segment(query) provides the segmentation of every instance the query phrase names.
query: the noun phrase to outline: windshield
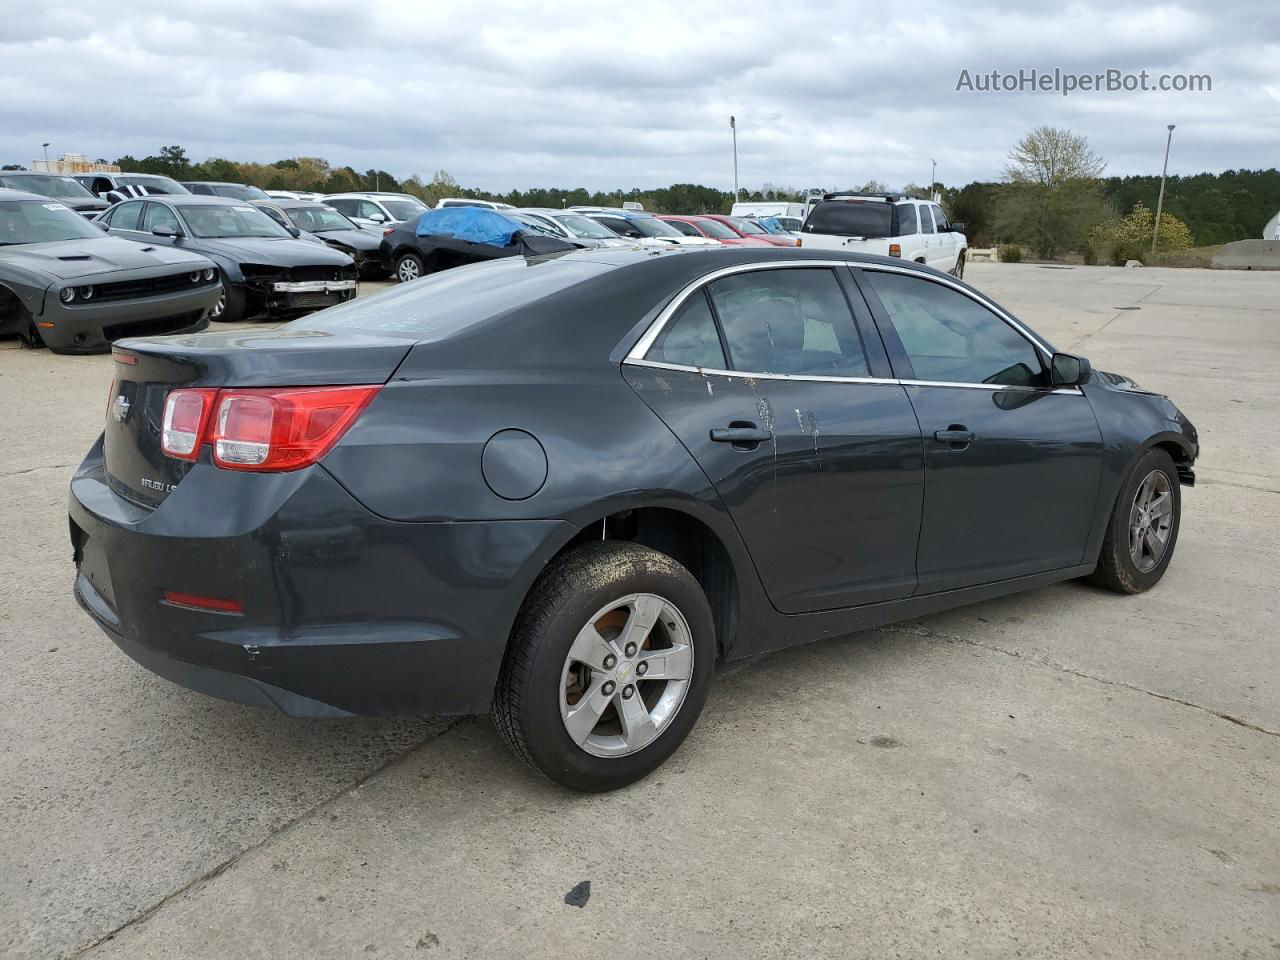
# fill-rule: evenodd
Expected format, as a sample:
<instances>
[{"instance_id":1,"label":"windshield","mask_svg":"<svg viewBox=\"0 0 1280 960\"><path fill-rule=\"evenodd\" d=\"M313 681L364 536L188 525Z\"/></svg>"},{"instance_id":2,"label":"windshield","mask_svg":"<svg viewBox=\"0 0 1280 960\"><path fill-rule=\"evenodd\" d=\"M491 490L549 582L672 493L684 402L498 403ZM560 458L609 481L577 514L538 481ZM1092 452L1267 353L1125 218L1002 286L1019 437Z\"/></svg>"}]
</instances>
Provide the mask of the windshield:
<instances>
[{"instance_id":1,"label":"windshield","mask_svg":"<svg viewBox=\"0 0 1280 960\"><path fill-rule=\"evenodd\" d=\"M611 231L606 227L584 216L573 214L563 214L554 218L575 237L594 239L615 239L618 235Z\"/></svg>"},{"instance_id":2,"label":"windshield","mask_svg":"<svg viewBox=\"0 0 1280 960\"><path fill-rule=\"evenodd\" d=\"M211 187L217 195L239 200L252 200L269 199L268 195L261 189L250 185L232 184L219 184Z\"/></svg>"},{"instance_id":3,"label":"windshield","mask_svg":"<svg viewBox=\"0 0 1280 960\"><path fill-rule=\"evenodd\" d=\"M802 228L802 232L851 237L874 238L892 237L892 208L888 203L876 201L842 200L822 201L813 208Z\"/></svg>"},{"instance_id":4,"label":"windshield","mask_svg":"<svg viewBox=\"0 0 1280 960\"><path fill-rule=\"evenodd\" d=\"M150 194L173 195L185 195L190 194L189 190L176 181L164 176L154 175L131 175L115 177L118 185L145 187Z\"/></svg>"},{"instance_id":5,"label":"windshield","mask_svg":"<svg viewBox=\"0 0 1280 960\"><path fill-rule=\"evenodd\" d=\"M639 217L626 221L645 236L657 238L668 237L683 237L681 233L669 224L665 222L652 217Z\"/></svg>"},{"instance_id":6,"label":"windshield","mask_svg":"<svg viewBox=\"0 0 1280 960\"><path fill-rule=\"evenodd\" d=\"M719 221L698 219L697 224L698 228L706 235L718 239L732 239L738 236L728 227Z\"/></svg>"},{"instance_id":7,"label":"windshield","mask_svg":"<svg viewBox=\"0 0 1280 960\"><path fill-rule=\"evenodd\" d=\"M562 239L561 235L557 233L551 228L536 218L524 215L507 213L503 214L516 221L525 229L541 236L552 237L558 239Z\"/></svg>"},{"instance_id":8,"label":"windshield","mask_svg":"<svg viewBox=\"0 0 1280 960\"><path fill-rule=\"evenodd\" d=\"M326 206L317 204L313 206L287 208L285 212L291 221L298 229L312 233L321 233L335 231L347 231L358 230L359 227L342 214Z\"/></svg>"},{"instance_id":9,"label":"windshield","mask_svg":"<svg viewBox=\"0 0 1280 960\"><path fill-rule=\"evenodd\" d=\"M754 236L767 235L768 232L756 223L742 218L731 218L730 223L742 234L750 236Z\"/></svg>"},{"instance_id":10,"label":"windshield","mask_svg":"<svg viewBox=\"0 0 1280 960\"><path fill-rule=\"evenodd\" d=\"M0 186L26 191L49 197L88 198L96 199L92 193L72 178L59 176L35 174L11 175L0 174Z\"/></svg>"},{"instance_id":11,"label":"windshield","mask_svg":"<svg viewBox=\"0 0 1280 960\"><path fill-rule=\"evenodd\" d=\"M100 229L62 203L31 200L0 201L0 246L84 239L100 239L105 236Z\"/></svg>"},{"instance_id":12,"label":"windshield","mask_svg":"<svg viewBox=\"0 0 1280 960\"><path fill-rule=\"evenodd\" d=\"M418 217L429 208L424 205L413 200L393 199L385 199L380 202L390 213L396 221L406 221Z\"/></svg>"},{"instance_id":13,"label":"windshield","mask_svg":"<svg viewBox=\"0 0 1280 960\"><path fill-rule=\"evenodd\" d=\"M207 205L186 204L178 207L193 236L200 238L290 238L288 231L258 209L251 206L211 204Z\"/></svg>"}]
</instances>

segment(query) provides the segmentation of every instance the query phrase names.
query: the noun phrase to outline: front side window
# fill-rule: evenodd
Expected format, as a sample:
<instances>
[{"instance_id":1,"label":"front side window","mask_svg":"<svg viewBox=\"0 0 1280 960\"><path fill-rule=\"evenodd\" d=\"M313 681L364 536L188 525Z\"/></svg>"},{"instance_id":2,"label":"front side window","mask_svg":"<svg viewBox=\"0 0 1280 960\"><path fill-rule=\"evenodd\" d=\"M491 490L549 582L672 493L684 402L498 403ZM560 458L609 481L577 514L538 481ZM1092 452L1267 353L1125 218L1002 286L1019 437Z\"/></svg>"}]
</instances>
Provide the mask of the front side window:
<instances>
[{"instance_id":1,"label":"front side window","mask_svg":"<svg viewBox=\"0 0 1280 960\"><path fill-rule=\"evenodd\" d=\"M383 201L383 205L396 221L406 221L419 216L428 209L425 206L414 201L408 200L391 199Z\"/></svg>"},{"instance_id":2,"label":"front side window","mask_svg":"<svg viewBox=\"0 0 1280 960\"><path fill-rule=\"evenodd\" d=\"M291 207L287 213L294 226L302 230L313 233L321 233L335 231L349 231L360 229L341 213L326 206L317 204L303 207ZM264 211L270 213L271 208L263 207Z\"/></svg>"},{"instance_id":3,"label":"front side window","mask_svg":"<svg viewBox=\"0 0 1280 960\"><path fill-rule=\"evenodd\" d=\"M869 377L867 360L848 304L833 271L823 268L793 268L756 271L733 275L711 283L708 289L723 330L733 369L746 372L820 376Z\"/></svg>"},{"instance_id":4,"label":"front side window","mask_svg":"<svg viewBox=\"0 0 1280 960\"><path fill-rule=\"evenodd\" d=\"M866 271L864 275L881 301L913 367L915 379L941 382L1028 386L1043 386L1045 379L1038 351L1031 343L1004 320L972 298L942 284L926 279L897 273Z\"/></svg>"},{"instance_id":5,"label":"front side window","mask_svg":"<svg viewBox=\"0 0 1280 960\"><path fill-rule=\"evenodd\" d=\"M111 229L134 230L139 229L139 219L143 205L143 201L128 201L117 206L110 212L108 224Z\"/></svg>"},{"instance_id":6,"label":"front side window","mask_svg":"<svg viewBox=\"0 0 1280 960\"><path fill-rule=\"evenodd\" d=\"M702 236L692 224L685 221L672 220L667 222L678 231L686 236L695 237Z\"/></svg>"},{"instance_id":7,"label":"front side window","mask_svg":"<svg viewBox=\"0 0 1280 960\"><path fill-rule=\"evenodd\" d=\"M572 234L579 237L593 239L617 239L617 234L587 217L576 214L560 214L555 219Z\"/></svg>"},{"instance_id":8,"label":"front side window","mask_svg":"<svg viewBox=\"0 0 1280 960\"><path fill-rule=\"evenodd\" d=\"M701 219L697 221L698 228L707 236L716 239L735 239L737 236L734 231L720 221L705 219Z\"/></svg>"},{"instance_id":9,"label":"front side window","mask_svg":"<svg viewBox=\"0 0 1280 960\"><path fill-rule=\"evenodd\" d=\"M370 201L363 200L358 203L358 216L367 219L374 219L375 217L383 221L387 219L382 209L376 204Z\"/></svg>"},{"instance_id":10,"label":"front side window","mask_svg":"<svg viewBox=\"0 0 1280 960\"><path fill-rule=\"evenodd\" d=\"M727 366L713 315L710 308L705 290L700 290L689 297L663 329L646 355L646 360L714 369L725 369Z\"/></svg>"},{"instance_id":11,"label":"front side window","mask_svg":"<svg viewBox=\"0 0 1280 960\"><path fill-rule=\"evenodd\" d=\"M640 238L644 236L631 222L619 218L607 217L596 217L595 219L601 224L607 227L620 236L631 238Z\"/></svg>"},{"instance_id":12,"label":"front side window","mask_svg":"<svg viewBox=\"0 0 1280 960\"><path fill-rule=\"evenodd\" d=\"M950 231L945 214L939 206L935 205L931 205L931 209L936 227L937 233L948 232Z\"/></svg>"},{"instance_id":13,"label":"front side window","mask_svg":"<svg viewBox=\"0 0 1280 960\"><path fill-rule=\"evenodd\" d=\"M629 221L641 235L652 238L671 238L683 236L680 232L667 222L653 217L639 217Z\"/></svg>"},{"instance_id":14,"label":"front side window","mask_svg":"<svg viewBox=\"0 0 1280 960\"><path fill-rule=\"evenodd\" d=\"M142 230L151 232L157 227L168 227L176 233L179 229L177 217L170 208L160 203L152 202L147 204L143 219Z\"/></svg>"},{"instance_id":15,"label":"front side window","mask_svg":"<svg viewBox=\"0 0 1280 960\"><path fill-rule=\"evenodd\" d=\"M735 229L741 234L747 236L763 236L769 234L766 230L758 224L750 220L742 218L733 218L729 221Z\"/></svg>"}]
</instances>

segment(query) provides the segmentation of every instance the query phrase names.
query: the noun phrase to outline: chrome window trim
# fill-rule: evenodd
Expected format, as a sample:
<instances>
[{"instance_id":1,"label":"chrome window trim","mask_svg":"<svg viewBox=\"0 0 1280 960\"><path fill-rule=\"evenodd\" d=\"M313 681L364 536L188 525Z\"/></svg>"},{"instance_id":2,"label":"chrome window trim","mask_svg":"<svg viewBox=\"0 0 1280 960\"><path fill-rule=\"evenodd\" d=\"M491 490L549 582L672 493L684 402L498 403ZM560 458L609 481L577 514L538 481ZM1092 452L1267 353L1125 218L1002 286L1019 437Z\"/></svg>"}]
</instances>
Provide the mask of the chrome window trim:
<instances>
[{"instance_id":1,"label":"chrome window trim","mask_svg":"<svg viewBox=\"0 0 1280 960\"><path fill-rule=\"evenodd\" d=\"M835 383L851 383L900 386L904 387L919 386L986 390L994 392L1005 391L1015 391L1031 393L1049 393L1057 395L1084 395L1079 387L1056 388L1052 389L1020 385L989 384L885 378L787 374L730 370L632 358L628 356L623 361L625 365L739 379Z\"/></svg>"}]
</instances>

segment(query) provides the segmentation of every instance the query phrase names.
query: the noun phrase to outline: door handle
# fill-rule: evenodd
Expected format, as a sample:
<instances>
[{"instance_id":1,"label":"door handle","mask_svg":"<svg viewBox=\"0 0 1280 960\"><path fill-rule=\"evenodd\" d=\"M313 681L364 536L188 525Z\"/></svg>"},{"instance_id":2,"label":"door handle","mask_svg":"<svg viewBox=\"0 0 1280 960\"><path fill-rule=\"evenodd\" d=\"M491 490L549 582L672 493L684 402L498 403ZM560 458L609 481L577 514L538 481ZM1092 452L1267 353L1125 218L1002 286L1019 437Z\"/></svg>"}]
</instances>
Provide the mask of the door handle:
<instances>
[{"instance_id":1,"label":"door handle","mask_svg":"<svg viewBox=\"0 0 1280 960\"><path fill-rule=\"evenodd\" d=\"M936 441L948 444L953 449L965 449L976 437L975 433L962 425L952 424L948 429L935 431L934 436Z\"/></svg>"},{"instance_id":2,"label":"door handle","mask_svg":"<svg viewBox=\"0 0 1280 960\"><path fill-rule=\"evenodd\" d=\"M731 443L736 449L751 450L763 442L771 439L772 435L770 431L760 428L753 423L742 421L734 421L726 428L711 428L710 433L711 441Z\"/></svg>"}]
</instances>

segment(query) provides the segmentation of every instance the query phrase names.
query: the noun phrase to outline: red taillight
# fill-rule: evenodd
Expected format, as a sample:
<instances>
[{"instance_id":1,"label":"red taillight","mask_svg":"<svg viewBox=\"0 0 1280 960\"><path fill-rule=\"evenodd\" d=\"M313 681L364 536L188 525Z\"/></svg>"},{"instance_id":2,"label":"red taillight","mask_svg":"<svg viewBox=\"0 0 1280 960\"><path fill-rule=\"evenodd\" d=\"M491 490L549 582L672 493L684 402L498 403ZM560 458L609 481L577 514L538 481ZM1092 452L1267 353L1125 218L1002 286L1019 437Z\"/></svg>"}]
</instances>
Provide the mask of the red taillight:
<instances>
[{"instance_id":1,"label":"red taillight","mask_svg":"<svg viewBox=\"0 0 1280 960\"><path fill-rule=\"evenodd\" d=\"M286 471L299 469L318 461L341 437L381 388L376 385L362 386L299 388L195 389L172 391L166 403L164 453L180 459L197 459L203 443L212 444L213 463L227 469L258 471ZM182 426L189 426L196 415L195 405L183 395L200 395L198 442L186 453L184 442L171 447L168 441L171 408Z\"/></svg>"},{"instance_id":2,"label":"red taillight","mask_svg":"<svg viewBox=\"0 0 1280 960\"><path fill-rule=\"evenodd\" d=\"M214 388L190 388L171 391L166 399L162 423L161 446L164 453L173 458L197 461L206 426L218 391Z\"/></svg>"},{"instance_id":3,"label":"red taillight","mask_svg":"<svg viewBox=\"0 0 1280 960\"><path fill-rule=\"evenodd\" d=\"M383 233L384 237L389 235L394 232L395 228L393 227L385 227Z\"/></svg>"}]
</instances>

